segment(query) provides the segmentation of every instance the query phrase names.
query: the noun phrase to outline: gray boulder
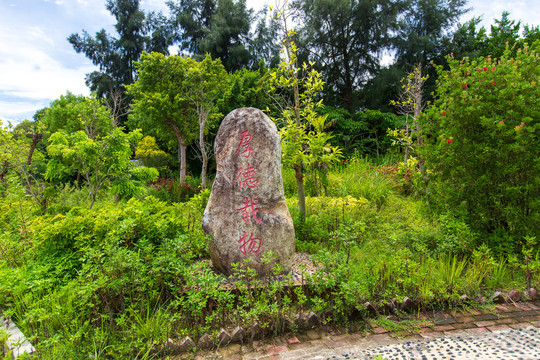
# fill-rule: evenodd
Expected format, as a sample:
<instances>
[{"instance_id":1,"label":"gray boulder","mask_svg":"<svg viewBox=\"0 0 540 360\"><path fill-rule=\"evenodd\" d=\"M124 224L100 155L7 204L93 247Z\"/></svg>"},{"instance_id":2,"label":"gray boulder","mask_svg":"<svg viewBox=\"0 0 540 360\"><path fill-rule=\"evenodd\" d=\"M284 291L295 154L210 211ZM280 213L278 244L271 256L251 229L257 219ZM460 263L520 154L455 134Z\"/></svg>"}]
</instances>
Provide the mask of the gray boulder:
<instances>
[{"instance_id":1,"label":"gray boulder","mask_svg":"<svg viewBox=\"0 0 540 360\"><path fill-rule=\"evenodd\" d=\"M259 276L271 274L274 264L278 262L287 274L291 269L295 246L295 237L293 223L285 201L281 168L281 155L280 138L275 124L260 109L250 108L240 108L229 113L221 123L215 142L214 150L217 166L217 172L208 203L203 216L202 224L204 232L210 236L209 251L214 266L225 275L231 275L233 271L232 263L244 264L255 270ZM266 265L261 259L270 252L274 254L274 259Z\"/></svg>"}]
</instances>

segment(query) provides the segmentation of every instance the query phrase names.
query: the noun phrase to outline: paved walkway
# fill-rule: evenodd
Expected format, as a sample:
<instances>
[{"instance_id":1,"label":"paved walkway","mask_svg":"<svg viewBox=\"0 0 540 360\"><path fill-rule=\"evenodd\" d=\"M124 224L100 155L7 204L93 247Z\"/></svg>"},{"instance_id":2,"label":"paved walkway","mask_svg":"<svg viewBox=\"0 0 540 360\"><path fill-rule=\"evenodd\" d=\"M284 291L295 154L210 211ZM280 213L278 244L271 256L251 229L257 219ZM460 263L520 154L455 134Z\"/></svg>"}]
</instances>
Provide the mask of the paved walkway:
<instances>
[{"instance_id":1,"label":"paved walkway","mask_svg":"<svg viewBox=\"0 0 540 360\"><path fill-rule=\"evenodd\" d=\"M345 330L335 329L328 331L317 329L298 334L292 334L257 342L251 345L233 344L219 350L198 354L195 359L268 360L287 359L292 360L299 359L378 359L396 360L461 359L507 359L518 360L540 359L540 301L501 305L480 311L475 310L452 312L424 313L402 321L397 321L391 317L383 318L372 321L370 330L362 333L346 333Z\"/></svg>"}]
</instances>

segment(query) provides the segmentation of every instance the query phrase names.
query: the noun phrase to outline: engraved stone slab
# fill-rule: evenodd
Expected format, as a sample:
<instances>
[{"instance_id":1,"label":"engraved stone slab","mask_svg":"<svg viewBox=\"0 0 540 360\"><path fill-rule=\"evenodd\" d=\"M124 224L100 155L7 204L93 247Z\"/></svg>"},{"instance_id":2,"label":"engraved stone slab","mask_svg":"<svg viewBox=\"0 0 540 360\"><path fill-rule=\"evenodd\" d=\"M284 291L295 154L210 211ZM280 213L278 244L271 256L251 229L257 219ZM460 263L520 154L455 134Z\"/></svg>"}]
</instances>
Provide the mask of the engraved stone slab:
<instances>
[{"instance_id":1,"label":"engraved stone slab","mask_svg":"<svg viewBox=\"0 0 540 360\"><path fill-rule=\"evenodd\" d=\"M260 109L250 108L240 108L229 113L221 123L215 142L214 148L217 167L217 172L208 203L203 216L202 225L206 234L210 235L209 250L214 266L226 275L230 275L233 270L232 263L242 264L249 259L247 266L256 270L259 276L271 274L274 263L280 264L286 273L290 271L295 249L295 237L293 223L285 201L281 171L281 155L280 138L275 124ZM263 264L262 259L269 251L275 255L273 262Z\"/></svg>"}]
</instances>

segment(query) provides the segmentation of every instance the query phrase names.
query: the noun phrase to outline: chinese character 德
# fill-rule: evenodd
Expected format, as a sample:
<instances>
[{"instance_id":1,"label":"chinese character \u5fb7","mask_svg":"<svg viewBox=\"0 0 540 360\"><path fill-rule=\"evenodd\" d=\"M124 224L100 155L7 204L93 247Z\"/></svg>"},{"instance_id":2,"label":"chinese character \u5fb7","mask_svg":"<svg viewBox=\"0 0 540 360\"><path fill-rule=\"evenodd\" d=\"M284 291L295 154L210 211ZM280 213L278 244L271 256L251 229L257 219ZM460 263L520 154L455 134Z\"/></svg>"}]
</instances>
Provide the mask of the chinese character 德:
<instances>
[{"instance_id":1,"label":"chinese character \u5fb7","mask_svg":"<svg viewBox=\"0 0 540 360\"><path fill-rule=\"evenodd\" d=\"M251 144L250 144L252 137L253 136L248 134L248 130L245 131L241 133L242 137L240 141L240 143L237 149L236 150L235 154L237 154L240 149L242 149L241 154L245 154L244 156L249 159L251 152L255 150L251 148Z\"/></svg>"},{"instance_id":2,"label":"chinese character \u5fb7","mask_svg":"<svg viewBox=\"0 0 540 360\"><path fill-rule=\"evenodd\" d=\"M258 254L262 244L262 240L258 238L254 238L254 236L252 232L248 240L247 236L247 232L243 231L243 236L239 239L238 243L241 243L240 250L244 255L247 255L247 252L251 252L255 254ZM247 246L247 251L246 248L246 244Z\"/></svg>"},{"instance_id":3,"label":"chinese character \u5fb7","mask_svg":"<svg viewBox=\"0 0 540 360\"><path fill-rule=\"evenodd\" d=\"M249 165L246 169L241 168L237 171L238 175L235 181L236 183L237 181L240 189L244 187L253 188L251 189L256 188L259 181L255 179L254 178L255 172L254 167Z\"/></svg>"},{"instance_id":4,"label":"chinese character \u5fb7","mask_svg":"<svg viewBox=\"0 0 540 360\"><path fill-rule=\"evenodd\" d=\"M256 217L256 214L258 211L257 203L258 199L254 199L251 197L246 197L246 201L241 204L245 206L243 207L235 210L243 212L242 213L242 218L245 222L249 224L250 220L250 216L252 215L255 221L259 224L261 223L261 220Z\"/></svg>"}]
</instances>

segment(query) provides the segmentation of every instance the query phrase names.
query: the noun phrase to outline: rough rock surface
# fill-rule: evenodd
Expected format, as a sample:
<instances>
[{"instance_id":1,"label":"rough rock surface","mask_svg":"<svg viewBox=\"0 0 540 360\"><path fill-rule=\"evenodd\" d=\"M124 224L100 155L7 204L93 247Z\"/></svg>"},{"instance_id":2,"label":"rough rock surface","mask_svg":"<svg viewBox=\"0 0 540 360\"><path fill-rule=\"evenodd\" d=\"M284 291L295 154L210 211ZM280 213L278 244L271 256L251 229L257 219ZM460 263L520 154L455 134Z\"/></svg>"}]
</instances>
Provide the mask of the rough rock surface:
<instances>
[{"instance_id":1,"label":"rough rock surface","mask_svg":"<svg viewBox=\"0 0 540 360\"><path fill-rule=\"evenodd\" d=\"M293 223L285 201L281 171L281 155L280 138L275 124L260 110L253 108L240 108L229 113L221 123L215 142L214 149L217 166L217 172L208 203L204 213L202 223L205 233L210 235L209 250L214 266L227 276L233 273L232 263L245 264L256 271L259 276L271 274L274 263L280 264L286 274L291 269L295 246L295 239ZM274 254L274 260L265 265L262 260L269 251Z\"/></svg>"}]
</instances>

